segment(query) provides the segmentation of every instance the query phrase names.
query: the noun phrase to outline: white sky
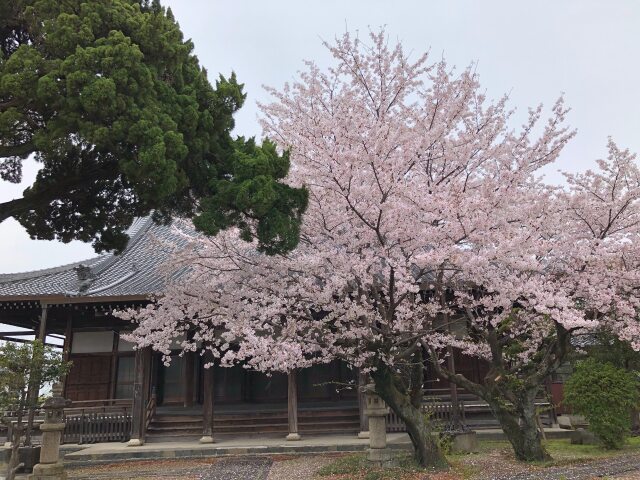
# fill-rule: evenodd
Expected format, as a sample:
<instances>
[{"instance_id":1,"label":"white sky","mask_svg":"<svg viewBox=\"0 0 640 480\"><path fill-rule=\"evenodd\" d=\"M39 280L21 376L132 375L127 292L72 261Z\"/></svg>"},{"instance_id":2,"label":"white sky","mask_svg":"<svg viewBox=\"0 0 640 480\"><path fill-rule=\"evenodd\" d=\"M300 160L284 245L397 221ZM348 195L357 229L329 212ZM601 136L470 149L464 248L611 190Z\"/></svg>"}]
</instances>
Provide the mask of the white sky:
<instances>
[{"instance_id":1,"label":"white sky","mask_svg":"<svg viewBox=\"0 0 640 480\"><path fill-rule=\"evenodd\" d=\"M324 67L330 59L320 41L330 40L348 30L365 36L369 29L385 25L390 38L402 40L406 51L414 51L416 55L430 48L435 61L443 54L450 64L462 68L477 60L479 77L491 98L510 91L512 103L524 115L527 107L542 102L549 107L562 91L571 110L568 122L578 130L578 135L564 151L557 165L558 169L574 171L590 167L595 159L606 155L606 139L609 134L622 146L640 153L640 2L636 0L538 0L534 2L507 0L395 0L267 0L164 0L164 4L171 7L187 38L193 38L200 61L208 70L212 82L221 73L236 72L248 95L247 102L237 116L236 134L260 137L255 100L267 100L261 85L280 87L284 82L293 80L304 59L312 59ZM0 273L44 268L92 257L92 247L76 242L66 245L56 242L32 241L13 219L0 224ZM15 198L34 178L37 166L28 164L25 173L25 184L18 186L0 182L0 201Z\"/></svg>"}]
</instances>

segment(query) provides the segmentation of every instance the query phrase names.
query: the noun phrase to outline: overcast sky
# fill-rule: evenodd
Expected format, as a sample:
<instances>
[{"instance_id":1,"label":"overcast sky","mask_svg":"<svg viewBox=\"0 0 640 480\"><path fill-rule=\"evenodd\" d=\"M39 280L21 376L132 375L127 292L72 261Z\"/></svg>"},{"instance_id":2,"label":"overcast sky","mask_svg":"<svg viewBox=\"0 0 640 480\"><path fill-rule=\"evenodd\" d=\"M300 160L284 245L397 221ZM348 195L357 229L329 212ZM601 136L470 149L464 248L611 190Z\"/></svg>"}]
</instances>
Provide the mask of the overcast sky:
<instances>
[{"instance_id":1,"label":"overcast sky","mask_svg":"<svg viewBox=\"0 0 640 480\"><path fill-rule=\"evenodd\" d=\"M329 57L321 42L332 39L346 30L365 36L369 30L385 25L391 40L402 40L406 51L414 51L414 57L430 48L434 61L444 55L450 64L462 68L475 61L481 82L492 98L509 92L514 106L524 115L527 107L542 102L548 107L562 91L571 110L568 122L578 130L578 135L564 151L557 165L558 169L574 171L591 167L595 159L606 155L606 138L610 135L622 146L640 153L640 2L635 0L538 0L534 2L499 0L394 0L236 0L232 2L217 0L165 0L164 4L171 7L187 38L193 38L197 54L213 82L218 73L236 72L248 95L247 102L237 116L236 134L260 137L256 101L267 99L261 85L280 87L284 82L293 80L304 59L312 59L322 66L328 65ZM90 246L76 242L66 245L56 242L32 241L13 219L0 224L0 273L45 268L91 257L93 252ZM37 166L28 163L25 170L25 184L17 186L0 182L0 201L16 198L34 177ZM560 178L551 171L551 179Z\"/></svg>"}]
</instances>

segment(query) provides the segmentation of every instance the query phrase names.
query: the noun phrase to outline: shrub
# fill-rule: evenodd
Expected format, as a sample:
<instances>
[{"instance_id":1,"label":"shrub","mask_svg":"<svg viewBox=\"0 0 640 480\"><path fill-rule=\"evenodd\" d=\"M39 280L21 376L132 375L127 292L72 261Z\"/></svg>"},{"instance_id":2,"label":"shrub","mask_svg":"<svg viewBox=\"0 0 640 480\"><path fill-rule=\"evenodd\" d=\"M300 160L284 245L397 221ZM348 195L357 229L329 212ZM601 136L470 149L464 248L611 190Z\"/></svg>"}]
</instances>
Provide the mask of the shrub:
<instances>
[{"instance_id":1,"label":"shrub","mask_svg":"<svg viewBox=\"0 0 640 480\"><path fill-rule=\"evenodd\" d=\"M590 425L590 429L599 439L606 448L613 449L621 448L630 429L631 423L630 410L638 405L638 384L636 376L632 373L616 367L610 363L602 363L592 358L578 363L574 373L565 385L565 391L564 402L573 408L575 412L584 415Z\"/></svg>"}]
</instances>

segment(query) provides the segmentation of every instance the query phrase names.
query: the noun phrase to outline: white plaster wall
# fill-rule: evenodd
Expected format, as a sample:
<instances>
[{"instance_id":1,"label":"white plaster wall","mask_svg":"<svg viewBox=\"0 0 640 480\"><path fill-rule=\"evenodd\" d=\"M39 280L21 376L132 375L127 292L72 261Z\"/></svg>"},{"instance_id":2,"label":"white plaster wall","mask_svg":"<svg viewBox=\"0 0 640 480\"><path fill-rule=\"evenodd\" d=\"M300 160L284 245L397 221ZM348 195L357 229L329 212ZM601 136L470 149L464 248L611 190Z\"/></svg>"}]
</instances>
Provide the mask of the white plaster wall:
<instances>
[{"instance_id":1,"label":"white plaster wall","mask_svg":"<svg viewBox=\"0 0 640 480\"><path fill-rule=\"evenodd\" d=\"M98 353L111 352L113 348L114 331L101 331L99 332L75 332L73 335L71 353Z\"/></svg>"}]
</instances>

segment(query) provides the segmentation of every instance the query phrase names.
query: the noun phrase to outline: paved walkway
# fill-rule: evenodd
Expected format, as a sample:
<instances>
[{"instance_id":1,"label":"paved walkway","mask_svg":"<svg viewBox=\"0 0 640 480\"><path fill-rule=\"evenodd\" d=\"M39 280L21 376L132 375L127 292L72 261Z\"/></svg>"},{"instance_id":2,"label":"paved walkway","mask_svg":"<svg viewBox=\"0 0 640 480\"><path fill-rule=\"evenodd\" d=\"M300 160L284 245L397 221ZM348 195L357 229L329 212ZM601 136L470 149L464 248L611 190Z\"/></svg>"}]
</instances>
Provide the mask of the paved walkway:
<instances>
[{"instance_id":1,"label":"paved walkway","mask_svg":"<svg viewBox=\"0 0 640 480\"><path fill-rule=\"evenodd\" d=\"M288 441L280 436L274 437L250 437L228 438L222 437L213 444L201 444L191 441L182 441L166 443L149 443L139 447L130 447L123 443L102 443L84 446L77 446L83 448L65 455L64 459L66 463L78 463L136 459L177 458L240 455L335 452L352 452L365 450L368 446L368 440L358 438L352 435L323 435L304 437L298 441ZM389 443L399 448L410 448L410 442L408 437L405 433L388 434Z\"/></svg>"},{"instance_id":2,"label":"paved walkway","mask_svg":"<svg viewBox=\"0 0 640 480\"><path fill-rule=\"evenodd\" d=\"M138 459L203 457L210 456L303 453L338 452L351 452L362 451L368 448L368 439L360 439L353 435L322 435L304 437L298 441L287 441L280 436L272 437L261 436L251 437L222 437L213 444L202 444L192 441L181 441L165 443L149 443L139 447L130 447L123 443L103 443L84 446L65 446L78 450L66 454L64 458L65 462L76 463ZM408 435L404 433L394 433L387 436L390 447L411 449ZM505 438L501 430L490 429L478 431L479 440L497 440ZM548 438L566 438L570 435L569 431L560 429L548 429L546 433Z\"/></svg>"}]
</instances>

